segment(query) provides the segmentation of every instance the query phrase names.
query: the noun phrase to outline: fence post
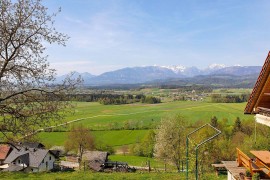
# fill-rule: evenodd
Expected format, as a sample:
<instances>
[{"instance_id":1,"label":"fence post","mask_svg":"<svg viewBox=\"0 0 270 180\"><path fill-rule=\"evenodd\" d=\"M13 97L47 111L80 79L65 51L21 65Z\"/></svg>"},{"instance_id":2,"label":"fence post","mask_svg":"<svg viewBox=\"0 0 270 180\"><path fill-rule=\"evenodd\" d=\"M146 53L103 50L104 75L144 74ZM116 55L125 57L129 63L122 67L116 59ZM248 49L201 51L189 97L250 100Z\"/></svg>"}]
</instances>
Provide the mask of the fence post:
<instances>
[{"instance_id":1,"label":"fence post","mask_svg":"<svg viewBox=\"0 0 270 180\"><path fill-rule=\"evenodd\" d=\"M151 170L150 164L150 160L148 160L148 172L152 171Z\"/></svg>"},{"instance_id":2,"label":"fence post","mask_svg":"<svg viewBox=\"0 0 270 180\"><path fill-rule=\"evenodd\" d=\"M181 163L182 161L182 173L184 171L183 167L184 163L182 159Z\"/></svg>"}]
</instances>

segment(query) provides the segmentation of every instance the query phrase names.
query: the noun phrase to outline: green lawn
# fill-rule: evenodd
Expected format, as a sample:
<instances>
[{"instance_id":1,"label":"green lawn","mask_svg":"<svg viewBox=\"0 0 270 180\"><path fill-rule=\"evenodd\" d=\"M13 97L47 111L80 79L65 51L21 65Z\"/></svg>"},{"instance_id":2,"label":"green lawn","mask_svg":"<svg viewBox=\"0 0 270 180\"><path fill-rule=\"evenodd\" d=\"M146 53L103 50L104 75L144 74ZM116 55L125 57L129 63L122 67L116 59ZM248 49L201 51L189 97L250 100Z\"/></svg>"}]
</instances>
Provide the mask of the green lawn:
<instances>
[{"instance_id":1,"label":"green lawn","mask_svg":"<svg viewBox=\"0 0 270 180\"><path fill-rule=\"evenodd\" d=\"M152 168L164 168L164 163L161 161L151 158L137 156L125 155L110 155L109 158L109 160L114 161L126 162L130 165L128 166L136 166L145 167L147 166L147 162L150 161L150 164Z\"/></svg>"},{"instance_id":2,"label":"green lawn","mask_svg":"<svg viewBox=\"0 0 270 180\"><path fill-rule=\"evenodd\" d=\"M117 179L126 180L160 180L167 179L174 180L185 179L185 173L170 173L158 172L160 173L155 172L147 173L149 172L127 173L95 173L87 171L86 172L80 171L76 172L69 172L47 173L4 173L0 173L0 179L6 179L4 180L15 179L40 180L63 180L61 179L70 180L78 180L76 179L85 180L119 180ZM207 174L200 178L203 180L226 180L226 176L220 176L218 177L213 173L209 174ZM191 174L189 179L193 179Z\"/></svg>"},{"instance_id":3,"label":"green lawn","mask_svg":"<svg viewBox=\"0 0 270 180\"><path fill-rule=\"evenodd\" d=\"M149 130L115 130L113 131L92 131L92 133L95 138L96 142L101 142L108 145L113 147L133 144L140 141L145 135L148 131ZM67 138L67 133L69 132L43 132L39 134L39 137L44 144L51 145L63 145L65 141Z\"/></svg>"}]
</instances>

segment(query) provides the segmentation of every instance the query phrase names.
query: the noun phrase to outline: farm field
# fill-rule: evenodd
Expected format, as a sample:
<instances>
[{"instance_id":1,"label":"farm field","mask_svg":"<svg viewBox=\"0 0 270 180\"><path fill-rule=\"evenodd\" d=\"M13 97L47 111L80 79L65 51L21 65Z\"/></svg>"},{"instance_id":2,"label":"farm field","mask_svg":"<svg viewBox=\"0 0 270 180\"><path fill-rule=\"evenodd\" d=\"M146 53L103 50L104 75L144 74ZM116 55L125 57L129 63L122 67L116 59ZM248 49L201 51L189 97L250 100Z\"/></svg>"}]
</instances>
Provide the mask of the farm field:
<instances>
[{"instance_id":1,"label":"farm field","mask_svg":"<svg viewBox=\"0 0 270 180\"><path fill-rule=\"evenodd\" d=\"M252 119L252 116L244 115L243 112L246 103L211 103L205 102L183 101L177 101L173 102L169 102L157 104L142 104L112 105L102 105L98 103L88 102L78 102L74 114L69 114L62 122L67 122L72 120L83 119L73 124L81 123L85 126L93 130L110 130L113 128L120 129L124 127L124 124L128 122L136 125L139 129L152 127L152 125L156 125L160 120L162 116L163 117L167 114L172 114L179 113L186 118L187 121L191 122L195 122L199 120L205 122L209 122L211 117L215 116L219 119L228 118L228 123L232 124L236 118L236 117L240 117L240 119Z\"/></svg>"},{"instance_id":2,"label":"farm field","mask_svg":"<svg viewBox=\"0 0 270 180\"><path fill-rule=\"evenodd\" d=\"M83 118L83 120L72 123L73 125L81 124L91 129L96 141L111 146L116 149L124 145L130 145L139 142L147 133L149 128L155 128L160 121L161 118L169 114L173 114L178 113L185 117L188 122L195 122L199 120L203 122L209 122L211 117L216 116L220 121L224 118L228 119L228 124L233 124L236 117L240 117L240 120L253 119L253 115L244 115L243 112L246 103L212 103L188 101L177 101L151 105L145 104L119 105L103 105L96 103L78 102L75 110L75 114L68 116L64 121L68 121ZM63 145L67 137L67 132L43 132L39 134L40 141L49 146L59 145ZM68 131L68 126L60 128L61 131Z\"/></svg>"}]
</instances>

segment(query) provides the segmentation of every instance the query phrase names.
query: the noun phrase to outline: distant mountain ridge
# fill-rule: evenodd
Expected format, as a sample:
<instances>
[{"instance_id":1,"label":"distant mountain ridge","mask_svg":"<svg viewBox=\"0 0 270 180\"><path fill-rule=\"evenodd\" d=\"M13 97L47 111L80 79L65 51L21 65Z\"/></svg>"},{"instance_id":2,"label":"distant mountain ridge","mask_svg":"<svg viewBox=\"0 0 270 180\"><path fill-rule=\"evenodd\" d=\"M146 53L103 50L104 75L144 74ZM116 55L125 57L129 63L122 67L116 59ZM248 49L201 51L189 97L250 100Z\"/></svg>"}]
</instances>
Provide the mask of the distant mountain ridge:
<instances>
[{"instance_id":1,"label":"distant mountain ridge","mask_svg":"<svg viewBox=\"0 0 270 180\"><path fill-rule=\"evenodd\" d=\"M178 66L156 66L134 67L129 67L113 71L107 72L97 76L95 76L87 72L81 73L75 72L75 77L80 75L84 80L84 85L97 86L105 85L124 84L137 84L148 83L152 81L155 82L164 82L164 80L175 79L179 79L180 81L184 79L188 79L199 76L205 76L209 77L219 75L240 76L238 77L249 75L257 76L261 70L261 66L228 66L216 64L214 64L205 69L200 69L194 66L190 67ZM67 75L64 75L57 78L58 82L62 80Z\"/></svg>"}]
</instances>

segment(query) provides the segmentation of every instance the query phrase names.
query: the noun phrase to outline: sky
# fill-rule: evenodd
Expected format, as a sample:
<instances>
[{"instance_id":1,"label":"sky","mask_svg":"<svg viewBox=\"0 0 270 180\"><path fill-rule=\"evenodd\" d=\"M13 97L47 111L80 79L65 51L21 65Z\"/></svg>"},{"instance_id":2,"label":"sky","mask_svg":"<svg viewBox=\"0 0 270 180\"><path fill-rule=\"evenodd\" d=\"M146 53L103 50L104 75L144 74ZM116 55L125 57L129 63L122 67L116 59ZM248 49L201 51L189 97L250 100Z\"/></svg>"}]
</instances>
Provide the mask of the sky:
<instances>
[{"instance_id":1,"label":"sky","mask_svg":"<svg viewBox=\"0 0 270 180\"><path fill-rule=\"evenodd\" d=\"M173 0L44 0L43 3L48 9L48 13L55 12L61 7L61 11L55 19L55 26L58 31L69 35L70 38L65 47L54 45L49 45L46 52L49 56L48 60L53 68L57 69L59 75L67 73L71 71L86 72L96 75L126 67L144 66L161 65L159 66L180 65L189 67L194 66L201 68L205 68L211 64L215 63L230 66L235 65L262 66L269 51L270 35L270 13L269 9L270 5L270 1L266 0Z\"/></svg>"}]
</instances>

